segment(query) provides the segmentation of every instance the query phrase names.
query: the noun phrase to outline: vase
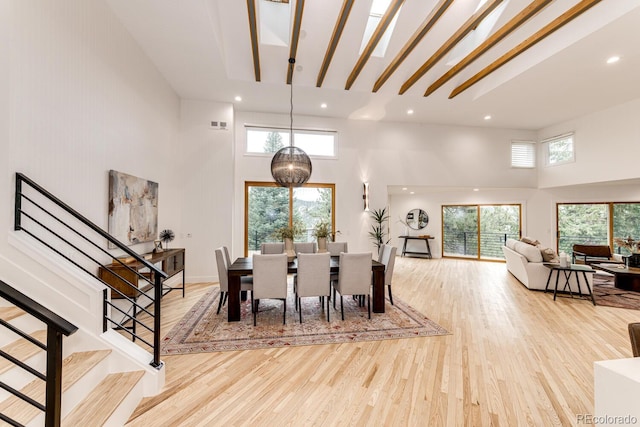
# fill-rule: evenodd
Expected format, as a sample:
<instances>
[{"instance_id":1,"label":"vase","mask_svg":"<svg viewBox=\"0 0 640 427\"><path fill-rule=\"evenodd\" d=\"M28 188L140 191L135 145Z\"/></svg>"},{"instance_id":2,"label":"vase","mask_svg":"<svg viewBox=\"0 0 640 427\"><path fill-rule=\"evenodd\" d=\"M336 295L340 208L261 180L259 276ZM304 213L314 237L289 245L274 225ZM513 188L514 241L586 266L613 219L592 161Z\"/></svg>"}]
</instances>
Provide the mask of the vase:
<instances>
[{"instance_id":1,"label":"vase","mask_svg":"<svg viewBox=\"0 0 640 427\"><path fill-rule=\"evenodd\" d=\"M285 248L285 252L287 255L288 261L290 262L294 260L296 256L294 248L293 239L289 238L285 238L284 241Z\"/></svg>"},{"instance_id":2,"label":"vase","mask_svg":"<svg viewBox=\"0 0 640 427\"><path fill-rule=\"evenodd\" d=\"M327 251L327 238L325 237L318 237L317 239L318 253L326 253Z\"/></svg>"}]
</instances>

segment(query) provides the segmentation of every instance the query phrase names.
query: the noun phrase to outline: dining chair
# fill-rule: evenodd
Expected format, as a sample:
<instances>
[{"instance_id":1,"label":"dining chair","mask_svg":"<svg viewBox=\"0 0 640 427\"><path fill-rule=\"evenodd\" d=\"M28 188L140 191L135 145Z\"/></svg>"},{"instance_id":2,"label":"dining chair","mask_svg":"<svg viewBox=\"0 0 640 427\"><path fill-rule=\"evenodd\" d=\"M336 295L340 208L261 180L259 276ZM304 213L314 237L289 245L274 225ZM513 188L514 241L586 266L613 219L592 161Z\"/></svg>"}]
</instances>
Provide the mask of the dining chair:
<instances>
[{"instance_id":1,"label":"dining chair","mask_svg":"<svg viewBox=\"0 0 640 427\"><path fill-rule=\"evenodd\" d=\"M344 320L344 308L343 295L367 295L368 316L370 320L371 316L371 301L370 297L372 278L372 262L371 253L367 252L365 253L341 253L340 258L338 280L337 282L333 282L335 290L340 293L340 297L342 320ZM335 297L334 299L334 309L335 307Z\"/></svg>"},{"instance_id":2,"label":"dining chair","mask_svg":"<svg viewBox=\"0 0 640 427\"><path fill-rule=\"evenodd\" d=\"M220 290L219 304L218 305L217 314L219 314L221 307L226 303L228 295L228 265L224 253L224 247L215 249L216 262L217 266ZM245 277L241 277L240 287L241 291L252 291L253 287L253 281L252 277Z\"/></svg>"},{"instance_id":3,"label":"dining chair","mask_svg":"<svg viewBox=\"0 0 640 427\"><path fill-rule=\"evenodd\" d=\"M383 246L381 260L380 262L385 265L385 274L384 279L385 281L385 285L388 289L389 297L391 304L394 305L393 300L391 287L393 272L395 261L396 256L397 248L391 245L385 244Z\"/></svg>"},{"instance_id":4,"label":"dining chair","mask_svg":"<svg viewBox=\"0 0 640 427\"><path fill-rule=\"evenodd\" d=\"M314 242L297 242L299 243L294 243L294 250L296 254L296 256L300 253L315 253L317 252L316 247L316 243Z\"/></svg>"},{"instance_id":5,"label":"dining chair","mask_svg":"<svg viewBox=\"0 0 640 427\"><path fill-rule=\"evenodd\" d=\"M348 247L347 242L327 242L327 250L330 254L332 256L339 256L341 252L348 252Z\"/></svg>"},{"instance_id":6,"label":"dining chair","mask_svg":"<svg viewBox=\"0 0 640 427\"><path fill-rule=\"evenodd\" d=\"M287 254L267 254L263 255L257 254L253 254L253 280L252 301L254 324L256 327L256 319L260 299L279 299L283 300L283 324L286 324L287 275L288 267Z\"/></svg>"},{"instance_id":7,"label":"dining chair","mask_svg":"<svg viewBox=\"0 0 640 427\"><path fill-rule=\"evenodd\" d=\"M284 243L262 243L261 246L261 254L280 254L284 253Z\"/></svg>"},{"instance_id":8,"label":"dining chair","mask_svg":"<svg viewBox=\"0 0 640 427\"><path fill-rule=\"evenodd\" d=\"M628 328L630 339L632 349L632 353L634 357L640 357L640 323L636 322L634 323L629 323Z\"/></svg>"},{"instance_id":9,"label":"dining chair","mask_svg":"<svg viewBox=\"0 0 640 427\"><path fill-rule=\"evenodd\" d=\"M302 323L302 311L301 298L306 297L320 297L321 306L324 307L325 296L327 303L327 321L330 321L329 305L330 287L330 253L300 253L297 258L298 265L297 274L294 278L294 285L296 301L299 313L300 323Z\"/></svg>"}]
</instances>

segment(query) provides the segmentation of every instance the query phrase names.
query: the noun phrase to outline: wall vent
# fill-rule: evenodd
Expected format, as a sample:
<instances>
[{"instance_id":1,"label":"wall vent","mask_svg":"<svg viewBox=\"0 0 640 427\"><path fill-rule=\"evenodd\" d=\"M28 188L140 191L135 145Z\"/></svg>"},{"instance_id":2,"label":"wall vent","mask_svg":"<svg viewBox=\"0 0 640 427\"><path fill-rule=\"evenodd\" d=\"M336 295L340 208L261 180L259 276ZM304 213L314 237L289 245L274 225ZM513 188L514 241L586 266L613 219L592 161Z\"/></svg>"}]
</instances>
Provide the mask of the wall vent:
<instances>
[{"instance_id":1,"label":"wall vent","mask_svg":"<svg viewBox=\"0 0 640 427\"><path fill-rule=\"evenodd\" d=\"M213 130L227 130L227 122L223 121L211 121L210 124L210 128Z\"/></svg>"}]
</instances>

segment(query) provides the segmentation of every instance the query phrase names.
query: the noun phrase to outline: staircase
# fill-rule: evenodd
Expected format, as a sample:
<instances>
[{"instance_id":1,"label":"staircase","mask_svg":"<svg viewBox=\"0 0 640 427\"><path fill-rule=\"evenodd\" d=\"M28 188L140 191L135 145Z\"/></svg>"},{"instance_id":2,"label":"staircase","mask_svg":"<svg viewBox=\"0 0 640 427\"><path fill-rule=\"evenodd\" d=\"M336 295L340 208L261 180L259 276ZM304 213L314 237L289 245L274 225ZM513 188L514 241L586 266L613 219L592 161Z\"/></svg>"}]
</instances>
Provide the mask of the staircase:
<instances>
[{"instance_id":1,"label":"staircase","mask_svg":"<svg viewBox=\"0 0 640 427\"><path fill-rule=\"evenodd\" d=\"M61 410L62 426L120 426L124 425L143 396L143 370L118 372L118 359L113 357L111 349L82 350L83 344L74 343L75 334L65 339L65 350L69 349L62 362L62 403ZM42 405L45 401L45 383L27 374L14 364L4 358L0 358L0 381L9 385ZM16 334L3 332L0 342L0 350L41 372L45 370L45 351ZM0 391L0 414L8 417L25 426L45 426L45 417L43 412L21 399L6 392ZM0 307L0 319L10 324L15 325L39 341L46 341L46 330L42 329L38 322L16 307Z\"/></svg>"}]
</instances>

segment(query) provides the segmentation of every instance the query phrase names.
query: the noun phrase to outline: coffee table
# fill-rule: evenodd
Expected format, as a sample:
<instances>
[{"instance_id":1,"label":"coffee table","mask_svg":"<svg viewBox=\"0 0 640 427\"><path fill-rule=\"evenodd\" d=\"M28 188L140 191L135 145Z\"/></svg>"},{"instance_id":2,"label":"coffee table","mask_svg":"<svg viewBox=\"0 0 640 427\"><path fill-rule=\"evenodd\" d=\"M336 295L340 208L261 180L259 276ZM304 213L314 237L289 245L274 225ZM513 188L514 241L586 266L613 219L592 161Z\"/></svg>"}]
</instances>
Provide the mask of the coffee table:
<instances>
[{"instance_id":1,"label":"coffee table","mask_svg":"<svg viewBox=\"0 0 640 427\"><path fill-rule=\"evenodd\" d=\"M590 264L594 268L599 269L614 275L614 286L620 289L640 292L640 268L628 267L622 264L601 263L599 264Z\"/></svg>"}]
</instances>

